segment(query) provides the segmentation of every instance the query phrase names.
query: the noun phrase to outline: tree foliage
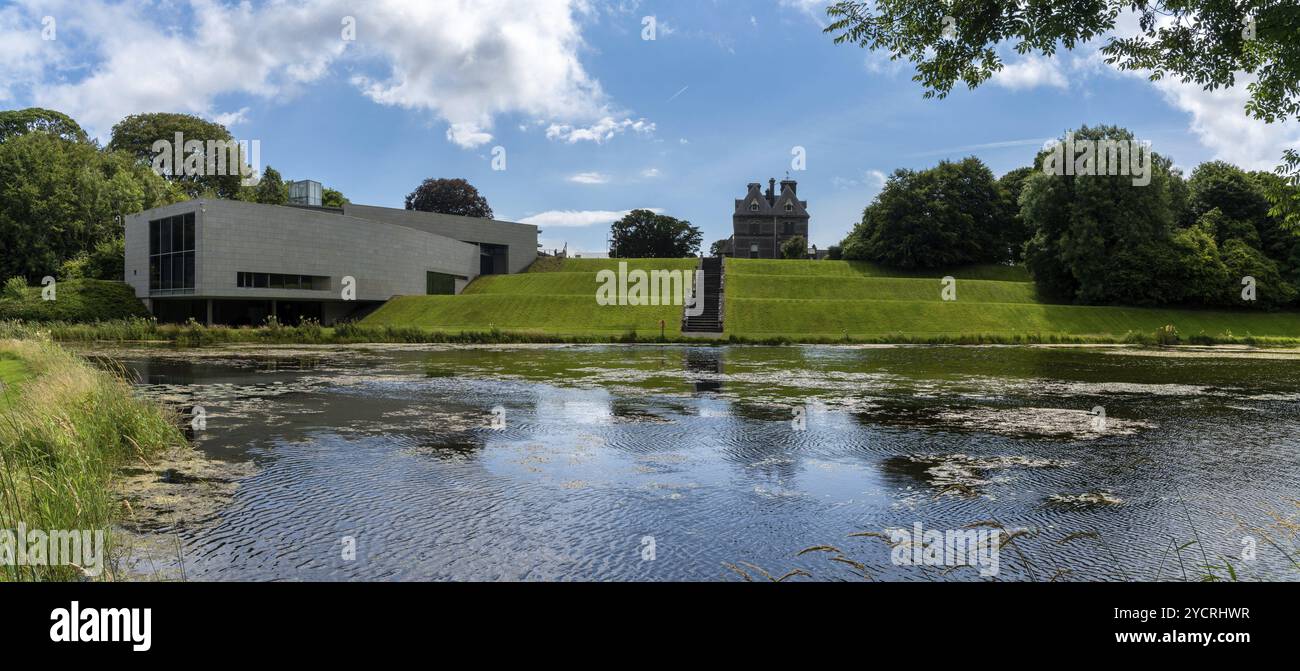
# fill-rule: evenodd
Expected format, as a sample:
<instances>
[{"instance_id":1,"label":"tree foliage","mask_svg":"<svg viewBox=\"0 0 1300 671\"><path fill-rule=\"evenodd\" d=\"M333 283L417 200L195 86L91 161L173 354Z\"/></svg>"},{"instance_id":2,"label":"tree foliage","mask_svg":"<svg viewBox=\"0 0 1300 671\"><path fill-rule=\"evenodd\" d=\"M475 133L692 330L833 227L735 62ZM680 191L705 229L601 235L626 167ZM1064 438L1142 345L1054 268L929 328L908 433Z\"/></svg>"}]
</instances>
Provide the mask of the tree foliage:
<instances>
[{"instance_id":1,"label":"tree foliage","mask_svg":"<svg viewBox=\"0 0 1300 671\"><path fill-rule=\"evenodd\" d=\"M125 152L150 167L160 151L154 149L155 142L165 141L174 148L178 132L184 144L194 141L201 143L203 174L183 174L182 165L172 165L172 174L165 177L180 187L185 194L192 198L208 193L224 198L239 198L241 183L240 169L247 159L239 152L237 163L226 162L225 174L208 174L208 141L231 143L235 139L224 126L192 115L173 113L149 113L128 116L113 126L111 138L107 146L108 150ZM181 146L182 156L188 156L192 153Z\"/></svg>"},{"instance_id":2,"label":"tree foliage","mask_svg":"<svg viewBox=\"0 0 1300 671\"><path fill-rule=\"evenodd\" d=\"M826 9L832 21L825 30L838 43L856 44L912 63L916 72L913 79L925 86L925 97L945 97L959 81L974 89L1004 67L998 48L1006 44L1020 54L1055 55L1060 48L1071 50L1091 40L1105 38L1101 51L1107 62L1120 69L1146 73L1154 81L1168 76L1212 90L1233 86L1242 71L1253 77L1244 111L1252 117L1270 123L1300 119L1300 8L1294 0L840 0ZM1274 213L1293 227L1300 226L1300 152L1285 150L1278 172L1287 176L1287 187L1268 191ZM1138 30L1134 35L1114 35L1121 14L1136 13Z\"/></svg>"},{"instance_id":3,"label":"tree foliage","mask_svg":"<svg viewBox=\"0 0 1300 671\"><path fill-rule=\"evenodd\" d=\"M864 210L863 219L843 242L843 257L852 260L868 260L898 268L941 268L973 263L1002 262L1011 259L1011 247L1003 230L1012 213L1003 191L991 172L979 159L973 157L957 162L944 161L934 168L920 171L901 169L894 172L874 201Z\"/></svg>"},{"instance_id":4,"label":"tree foliage","mask_svg":"<svg viewBox=\"0 0 1300 671\"><path fill-rule=\"evenodd\" d=\"M73 142L87 142L88 138L83 129L72 119L63 113L43 108L29 108L20 110L10 110L0 111L0 142L25 134L38 131L48 133Z\"/></svg>"},{"instance_id":5,"label":"tree foliage","mask_svg":"<svg viewBox=\"0 0 1300 671\"><path fill-rule=\"evenodd\" d=\"M611 226L611 241L610 256L621 258L678 258L697 255L703 238L701 231L689 222L643 209L637 209L630 212Z\"/></svg>"},{"instance_id":6,"label":"tree foliage","mask_svg":"<svg viewBox=\"0 0 1300 671\"><path fill-rule=\"evenodd\" d=\"M808 244L806 239L801 236L795 236L785 241L781 246L781 254L783 259L806 259L808 256Z\"/></svg>"},{"instance_id":7,"label":"tree foliage","mask_svg":"<svg viewBox=\"0 0 1300 671\"><path fill-rule=\"evenodd\" d=\"M37 130L0 142L0 277L22 275L34 281L47 274L56 276L64 261L91 253L102 243L122 238L122 216L182 199L184 195L127 153L101 150L91 143L70 141L58 135Z\"/></svg>"},{"instance_id":8,"label":"tree foliage","mask_svg":"<svg viewBox=\"0 0 1300 671\"><path fill-rule=\"evenodd\" d=\"M405 200L405 209L491 219L493 212L487 201L472 184L463 179L430 178L423 181Z\"/></svg>"}]
</instances>

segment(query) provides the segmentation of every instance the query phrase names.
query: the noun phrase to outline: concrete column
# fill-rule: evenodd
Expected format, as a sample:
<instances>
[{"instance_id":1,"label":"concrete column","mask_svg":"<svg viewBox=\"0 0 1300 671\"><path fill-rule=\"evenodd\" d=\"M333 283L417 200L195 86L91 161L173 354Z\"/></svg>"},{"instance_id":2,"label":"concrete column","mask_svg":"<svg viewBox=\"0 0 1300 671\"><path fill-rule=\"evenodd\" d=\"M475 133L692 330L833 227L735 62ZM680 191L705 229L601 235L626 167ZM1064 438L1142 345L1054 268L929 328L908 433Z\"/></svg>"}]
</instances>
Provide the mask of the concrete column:
<instances>
[{"instance_id":1,"label":"concrete column","mask_svg":"<svg viewBox=\"0 0 1300 671\"><path fill-rule=\"evenodd\" d=\"M213 317L214 303L213 299L206 299L206 327L213 327Z\"/></svg>"}]
</instances>

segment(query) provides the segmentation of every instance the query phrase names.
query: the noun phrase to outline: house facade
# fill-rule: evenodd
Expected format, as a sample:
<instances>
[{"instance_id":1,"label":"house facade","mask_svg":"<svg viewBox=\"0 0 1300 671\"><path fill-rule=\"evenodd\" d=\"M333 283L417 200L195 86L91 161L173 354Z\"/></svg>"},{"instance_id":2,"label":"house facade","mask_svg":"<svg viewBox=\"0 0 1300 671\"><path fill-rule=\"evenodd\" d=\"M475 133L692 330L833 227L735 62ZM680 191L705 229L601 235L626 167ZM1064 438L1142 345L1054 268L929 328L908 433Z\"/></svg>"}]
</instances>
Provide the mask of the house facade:
<instances>
[{"instance_id":1,"label":"house facade","mask_svg":"<svg viewBox=\"0 0 1300 671\"><path fill-rule=\"evenodd\" d=\"M733 231L728 255L741 258L781 258L781 246L791 238L798 237L808 240L810 216L807 209L807 202L797 198L797 181L783 179L777 192L775 179L770 179L766 192L762 190L760 183L749 183L744 198L735 200L735 207L733 215Z\"/></svg>"},{"instance_id":2,"label":"house facade","mask_svg":"<svg viewBox=\"0 0 1300 671\"><path fill-rule=\"evenodd\" d=\"M128 215L125 222L125 280L159 321L239 325L263 323L270 315L290 325L308 317L327 324L362 314L396 295L457 294L478 275L522 272L536 258L538 228L528 224L348 204L341 208L266 205L219 199L196 199Z\"/></svg>"}]
</instances>

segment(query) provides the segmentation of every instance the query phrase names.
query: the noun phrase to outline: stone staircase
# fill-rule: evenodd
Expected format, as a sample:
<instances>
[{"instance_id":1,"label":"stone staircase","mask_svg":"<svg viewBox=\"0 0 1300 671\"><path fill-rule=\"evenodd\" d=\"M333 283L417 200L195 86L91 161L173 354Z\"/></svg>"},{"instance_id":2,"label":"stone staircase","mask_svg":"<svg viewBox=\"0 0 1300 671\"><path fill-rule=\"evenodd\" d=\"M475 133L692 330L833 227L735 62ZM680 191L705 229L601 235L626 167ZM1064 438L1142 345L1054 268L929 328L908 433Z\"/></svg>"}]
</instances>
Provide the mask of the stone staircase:
<instances>
[{"instance_id":1,"label":"stone staircase","mask_svg":"<svg viewBox=\"0 0 1300 671\"><path fill-rule=\"evenodd\" d=\"M703 313L697 316L689 316L684 313L681 331L685 334L721 334L723 330L724 300L724 272L723 259L719 257L701 258L698 272L703 272Z\"/></svg>"}]
</instances>

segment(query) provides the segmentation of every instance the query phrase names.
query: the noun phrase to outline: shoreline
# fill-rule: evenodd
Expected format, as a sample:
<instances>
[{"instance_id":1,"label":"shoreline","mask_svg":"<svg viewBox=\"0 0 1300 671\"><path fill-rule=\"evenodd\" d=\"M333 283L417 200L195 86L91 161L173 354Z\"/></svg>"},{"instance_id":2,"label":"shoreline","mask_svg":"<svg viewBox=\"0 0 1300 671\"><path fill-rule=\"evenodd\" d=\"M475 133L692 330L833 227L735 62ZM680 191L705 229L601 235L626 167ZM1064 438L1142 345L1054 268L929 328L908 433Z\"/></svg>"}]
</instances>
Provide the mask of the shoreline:
<instances>
[{"instance_id":1,"label":"shoreline","mask_svg":"<svg viewBox=\"0 0 1300 671\"><path fill-rule=\"evenodd\" d=\"M416 344L495 345L670 344L700 346L744 345L767 346L825 345L830 346L898 346L915 345L1000 346L1088 346L1300 348L1300 337L1216 335L1200 334L1184 336L1162 329L1152 333L1131 331L1122 334L1006 333L923 333L849 334L839 337L773 335L758 337L730 334L714 338L697 338L681 335L645 335L632 330L621 333L548 333L522 330L494 329L483 331L440 331L414 327L374 326L351 324L325 328L311 321L297 326L236 327L159 324L147 318L89 323L0 321L0 339L48 339L62 343L113 343L184 348L234 344L297 345Z\"/></svg>"}]
</instances>

